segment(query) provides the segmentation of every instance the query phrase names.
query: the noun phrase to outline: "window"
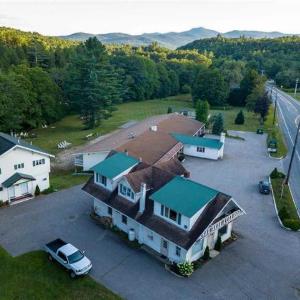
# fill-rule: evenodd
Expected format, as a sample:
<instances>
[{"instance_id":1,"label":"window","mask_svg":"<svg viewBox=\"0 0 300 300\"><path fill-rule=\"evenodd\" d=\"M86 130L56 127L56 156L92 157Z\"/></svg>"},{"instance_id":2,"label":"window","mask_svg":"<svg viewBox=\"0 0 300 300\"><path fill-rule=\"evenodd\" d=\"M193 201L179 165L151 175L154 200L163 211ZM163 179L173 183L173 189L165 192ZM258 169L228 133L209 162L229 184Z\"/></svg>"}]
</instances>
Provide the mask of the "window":
<instances>
[{"instance_id":1,"label":"window","mask_svg":"<svg viewBox=\"0 0 300 300\"><path fill-rule=\"evenodd\" d=\"M181 225L181 214L176 212L176 211L173 210L163 205L161 205L161 212L160 212L162 216L166 217L177 223L179 225Z\"/></svg>"},{"instance_id":2,"label":"window","mask_svg":"<svg viewBox=\"0 0 300 300\"><path fill-rule=\"evenodd\" d=\"M121 184L120 183L120 187L119 189L121 194L132 199L134 199L134 194L131 189Z\"/></svg>"},{"instance_id":3,"label":"window","mask_svg":"<svg viewBox=\"0 0 300 300\"><path fill-rule=\"evenodd\" d=\"M127 225L127 216L123 215L122 216L122 223Z\"/></svg>"},{"instance_id":4,"label":"window","mask_svg":"<svg viewBox=\"0 0 300 300\"><path fill-rule=\"evenodd\" d=\"M112 215L112 208L110 207L108 207L108 214L111 215Z\"/></svg>"},{"instance_id":5,"label":"window","mask_svg":"<svg viewBox=\"0 0 300 300\"><path fill-rule=\"evenodd\" d=\"M175 210L170 210L169 214L169 218L174 221L178 220L177 219L177 212L173 211Z\"/></svg>"},{"instance_id":6,"label":"window","mask_svg":"<svg viewBox=\"0 0 300 300\"><path fill-rule=\"evenodd\" d=\"M197 152L201 152L204 153L205 151L205 147L197 147Z\"/></svg>"},{"instance_id":7,"label":"window","mask_svg":"<svg viewBox=\"0 0 300 300\"><path fill-rule=\"evenodd\" d=\"M14 167L15 170L24 168L24 163L19 163L21 164L15 164Z\"/></svg>"},{"instance_id":8,"label":"window","mask_svg":"<svg viewBox=\"0 0 300 300\"><path fill-rule=\"evenodd\" d=\"M105 187L107 184L107 178L105 176L101 176L101 185L102 183Z\"/></svg>"},{"instance_id":9,"label":"window","mask_svg":"<svg viewBox=\"0 0 300 300\"><path fill-rule=\"evenodd\" d=\"M45 164L45 159L42 159L38 160L34 160L33 163L34 168L36 166Z\"/></svg>"},{"instance_id":10,"label":"window","mask_svg":"<svg viewBox=\"0 0 300 300\"><path fill-rule=\"evenodd\" d=\"M58 253L58 257L59 257L65 262L67 262L67 259L65 255L61 252Z\"/></svg>"},{"instance_id":11,"label":"window","mask_svg":"<svg viewBox=\"0 0 300 300\"><path fill-rule=\"evenodd\" d=\"M0 176L1 174L1 167L0 169Z\"/></svg>"},{"instance_id":12,"label":"window","mask_svg":"<svg viewBox=\"0 0 300 300\"><path fill-rule=\"evenodd\" d=\"M153 239L153 232L151 231L149 231L147 235L148 239L152 241Z\"/></svg>"},{"instance_id":13,"label":"window","mask_svg":"<svg viewBox=\"0 0 300 300\"><path fill-rule=\"evenodd\" d=\"M221 236L227 233L228 226L226 225L224 226L223 227L219 229L219 233Z\"/></svg>"},{"instance_id":14,"label":"window","mask_svg":"<svg viewBox=\"0 0 300 300\"><path fill-rule=\"evenodd\" d=\"M181 255L181 248L177 246L176 247L176 256L180 257Z\"/></svg>"},{"instance_id":15,"label":"window","mask_svg":"<svg viewBox=\"0 0 300 300\"><path fill-rule=\"evenodd\" d=\"M192 248L192 255L194 255L200 252L203 248L203 239L198 239L200 240L197 240L194 244Z\"/></svg>"}]
</instances>

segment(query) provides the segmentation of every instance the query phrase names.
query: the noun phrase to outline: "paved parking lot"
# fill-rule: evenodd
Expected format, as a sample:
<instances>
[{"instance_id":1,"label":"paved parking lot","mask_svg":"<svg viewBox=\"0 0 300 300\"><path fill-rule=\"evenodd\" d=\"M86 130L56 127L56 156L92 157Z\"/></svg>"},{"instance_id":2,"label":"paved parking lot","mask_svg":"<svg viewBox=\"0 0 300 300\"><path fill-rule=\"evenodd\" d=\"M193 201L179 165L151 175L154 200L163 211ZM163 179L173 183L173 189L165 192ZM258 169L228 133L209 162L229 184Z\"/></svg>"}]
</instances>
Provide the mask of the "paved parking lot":
<instances>
[{"instance_id":1,"label":"paved parking lot","mask_svg":"<svg viewBox=\"0 0 300 300\"><path fill-rule=\"evenodd\" d=\"M247 213L236 222L234 229L239 236L238 240L223 250L220 255L193 274L190 279L177 278L166 272L161 264L143 251L130 249L115 235L100 228L89 217L92 200L77 187L56 193L0 210L0 244L12 254L16 255L41 248L45 243L58 237L65 239L84 249L93 262L94 268L91 273L94 278L128 299L293 299L300 299L300 234L286 231L280 228L276 219L271 197L257 194L257 182L272 170L277 162L268 158L265 149L265 137L252 134L244 134L246 141L227 139L225 146L225 158L221 161L212 161L189 158L184 162L185 167L191 171L193 179L230 194L243 206Z\"/></svg>"}]
</instances>

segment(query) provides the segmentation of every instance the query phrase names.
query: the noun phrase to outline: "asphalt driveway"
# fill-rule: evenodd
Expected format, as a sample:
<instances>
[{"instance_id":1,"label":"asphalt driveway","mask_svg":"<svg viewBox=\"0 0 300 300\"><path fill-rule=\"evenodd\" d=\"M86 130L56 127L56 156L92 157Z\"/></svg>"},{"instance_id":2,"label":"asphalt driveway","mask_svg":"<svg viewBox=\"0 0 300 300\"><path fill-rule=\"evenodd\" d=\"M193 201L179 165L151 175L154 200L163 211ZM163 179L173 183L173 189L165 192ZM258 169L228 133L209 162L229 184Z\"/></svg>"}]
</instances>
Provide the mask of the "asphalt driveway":
<instances>
[{"instance_id":1,"label":"asphalt driveway","mask_svg":"<svg viewBox=\"0 0 300 300\"><path fill-rule=\"evenodd\" d=\"M244 135L247 141L228 139L225 145L225 158L221 161L212 161L189 158L184 162L185 167L191 171L193 179L230 194L243 206L247 213L235 223L234 229L239 236L238 240L223 250L220 255L193 274L190 279L180 279L166 272L161 264L143 251L129 248L114 234L99 227L89 217L92 204L91 199L77 187L42 197L4 209L0 209L0 244L12 254L17 255L41 248L46 242L59 237L71 242L86 252L93 262L94 268L91 273L94 278L127 299L292 299L300 299L300 234L286 231L280 228L276 219L271 196L261 196L257 191L257 182L272 170L278 161L269 159L265 151L265 137L249 133Z\"/></svg>"}]
</instances>

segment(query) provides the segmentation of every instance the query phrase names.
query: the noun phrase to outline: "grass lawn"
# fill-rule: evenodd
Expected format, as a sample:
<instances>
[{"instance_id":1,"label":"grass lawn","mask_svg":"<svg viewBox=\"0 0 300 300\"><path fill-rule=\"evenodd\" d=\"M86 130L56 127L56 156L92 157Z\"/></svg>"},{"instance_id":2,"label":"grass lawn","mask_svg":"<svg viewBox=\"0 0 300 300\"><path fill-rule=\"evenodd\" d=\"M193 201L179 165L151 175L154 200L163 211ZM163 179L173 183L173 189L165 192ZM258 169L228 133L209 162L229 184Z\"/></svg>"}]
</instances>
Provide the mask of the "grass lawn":
<instances>
[{"instance_id":1,"label":"grass lawn","mask_svg":"<svg viewBox=\"0 0 300 300\"><path fill-rule=\"evenodd\" d=\"M275 137L278 142L278 146L277 153L271 153L272 156L277 157L281 157L287 155L287 148L284 139L283 135L279 126L276 126L277 118L275 120L275 126L273 123L274 107L270 105L269 113L265 122L263 126L260 125L259 117L252 112L248 112L245 108L233 107L227 110L210 110L211 115L216 115L214 114L222 113L224 117L224 126L226 130L251 131L256 132L257 128L263 128L266 133L268 133L268 140ZM234 122L237 114L242 108L245 118L245 123L241 125L236 125Z\"/></svg>"},{"instance_id":2,"label":"grass lawn","mask_svg":"<svg viewBox=\"0 0 300 300\"><path fill-rule=\"evenodd\" d=\"M89 276L73 279L71 279L66 271L56 263L49 262L45 253L41 251L30 252L15 258L11 257L4 249L0 247L0 260L1 264L0 279L0 299L10 300L11 299L99 299L109 300L122 299L103 286L97 283Z\"/></svg>"},{"instance_id":3,"label":"grass lawn","mask_svg":"<svg viewBox=\"0 0 300 300\"><path fill-rule=\"evenodd\" d=\"M281 194L283 179L281 178L274 178L276 179L271 179L273 190L275 200L278 212L280 212L283 207L285 207L289 216L288 218L289 220L293 220L295 221L291 223L296 223L298 224L294 224L295 228L299 228L300 230L300 220L294 203L292 199L291 193L288 185L284 185L283 193L281 198ZM290 221L286 221L284 218L283 220L281 220L285 226L291 228L291 226Z\"/></svg>"},{"instance_id":4,"label":"grass lawn","mask_svg":"<svg viewBox=\"0 0 300 300\"><path fill-rule=\"evenodd\" d=\"M167 113L168 107L172 107L173 111L186 107L192 107L191 95L187 94L166 98L142 101L138 102L133 102L117 105L117 110L113 114L111 118L104 120L100 126L92 130L85 130L78 115L71 115L64 118L60 121L44 129L40 128L32 131L38 136L32 139L33 144L38 146L54 154L58 153L57 144L60 142L65 140L72 143L72 147L86 143L86 136L91 133L102 135L106 134L118 128L122 125L131 120L141 120L154 115L163 114Z\"/></svg>"},{"instance_id":5,"label":"grass lawn","mask_svg":"<svg viewBox=\"0 0 300 300\"><path fill-rule=\"evenodd\" d=\"M55 190L60 190L68 188L77 185L85 183L89 179L90 175L73 175L73 172L69 170L64 171L64 170L51 171L50 175L50 179L51 187Z\"/></svg>"}]
</instances>

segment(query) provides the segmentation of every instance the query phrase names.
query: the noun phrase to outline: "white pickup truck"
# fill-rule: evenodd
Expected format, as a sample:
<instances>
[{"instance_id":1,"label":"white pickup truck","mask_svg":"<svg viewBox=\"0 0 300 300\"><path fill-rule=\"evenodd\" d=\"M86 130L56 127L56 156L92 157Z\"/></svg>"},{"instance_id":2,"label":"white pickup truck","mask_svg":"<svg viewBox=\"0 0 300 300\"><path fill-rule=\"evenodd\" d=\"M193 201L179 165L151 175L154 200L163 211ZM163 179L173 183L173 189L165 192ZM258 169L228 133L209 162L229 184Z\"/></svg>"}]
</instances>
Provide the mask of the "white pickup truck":
<instances>
[{"instance_id":1,"label":"white pickup truck","mask_svg":"<svg viewBox=\"0 0 300 300\"><path fill-rule=\"evenodd\" d=\"M70 272L71 279L77 277L75 276L83 275L87 274L91 269L92 265L91 261L84 255L84 253L69 243L67 243L60 239L57 239L45 245L45 250L48 254L48 257L50 261L56 260L57 261Z\"/></svg>"}]
</instances>

